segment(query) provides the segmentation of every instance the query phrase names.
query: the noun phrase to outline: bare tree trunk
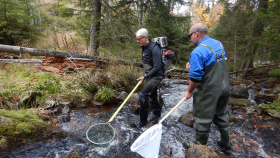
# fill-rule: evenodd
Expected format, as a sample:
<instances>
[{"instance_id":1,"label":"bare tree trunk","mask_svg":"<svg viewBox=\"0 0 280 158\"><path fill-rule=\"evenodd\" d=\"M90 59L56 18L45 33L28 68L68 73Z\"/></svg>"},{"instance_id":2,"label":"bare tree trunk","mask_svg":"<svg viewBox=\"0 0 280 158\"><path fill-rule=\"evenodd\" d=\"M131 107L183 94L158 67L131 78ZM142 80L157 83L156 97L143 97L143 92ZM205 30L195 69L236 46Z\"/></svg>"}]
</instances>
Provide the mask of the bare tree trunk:
<instances>
[{"instance_id":1,"label":"bare tree trunk","mask_svg":"<svg viewBox=\"0 0 280 158\"><path fill-rule=\"evenodd\" d=\"M138 21L137 20L138 24L137 22L137 27L139 30L142 26L143 12L143 2L144 1L140 0L136 2L137 8L136 6L137 12L136 10L137 19Z\"/></svg>"},{"instance_id":2,"label":"bare tree trunk","mask_svg":"<svg viewBox=\"0 0 280 158\"><path fill-rule=\"evenodd\" d=\"M38 16L39 20L38 18L38 24L41 24L41 13L40 12L41 0L38 0L38 5L37 3L38 11Z\"/></svg>"},{"instance_id":3,"label":"bare tree trunk","mask_svg":"<svg viewBox=\"0 0 280 158\"><path fill-rule=\"evenodd\" d=\"M237 45L236 46L237 36L237 31L235 31L234 38L235 36L234 47L234 71L236 71L236 67L237 63L236 64L237 58L237 49L236 51Z\"/></svg>"},{"instance_id":4,"label":"bare tree trunk","mask_svg":"<svg viewBox=\"0 0 280 158\"><path fill-rule=\"evenodd\" d=\"M101 6L101 0L92 0L92 6L91 23L92 21L90 28L90 51L92 55L98 55L97 53L97 49L99 46L98 37L100 29L100 24Z\"/></svg>"}]
</instances>

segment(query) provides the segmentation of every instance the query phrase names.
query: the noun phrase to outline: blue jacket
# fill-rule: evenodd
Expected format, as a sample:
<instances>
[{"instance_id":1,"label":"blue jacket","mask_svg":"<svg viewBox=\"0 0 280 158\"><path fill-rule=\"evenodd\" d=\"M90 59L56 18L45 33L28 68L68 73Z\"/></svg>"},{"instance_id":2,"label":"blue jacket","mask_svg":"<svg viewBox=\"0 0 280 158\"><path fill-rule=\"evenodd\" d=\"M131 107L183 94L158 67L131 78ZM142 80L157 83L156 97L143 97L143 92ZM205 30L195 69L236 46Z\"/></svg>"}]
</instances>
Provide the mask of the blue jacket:
<instances>
[{"instance_id":1,"label":"blue jacket","mask_svg":"<svg viewBox=\"0 0 280 158\"><path fill-rule=\"evenodd\" d=\"M194 82L199 82L201 81L204 74L204 68L213 64L217 61L217 58L215 54L208 48L204 46L198 46L201 44L205 44L209 46L216 52L218 56L221 56L222 54L222 50L220 44L220 42L207 36L200 40L200 41L198 44L198 45L192 52L189 59L190 66L189 73L189 78ZM223 54L225 59L225 53L223 45L222 44L223 50ZM221 61L224 59L220 58L219 60Z\"/></svg>"}]
</instances>

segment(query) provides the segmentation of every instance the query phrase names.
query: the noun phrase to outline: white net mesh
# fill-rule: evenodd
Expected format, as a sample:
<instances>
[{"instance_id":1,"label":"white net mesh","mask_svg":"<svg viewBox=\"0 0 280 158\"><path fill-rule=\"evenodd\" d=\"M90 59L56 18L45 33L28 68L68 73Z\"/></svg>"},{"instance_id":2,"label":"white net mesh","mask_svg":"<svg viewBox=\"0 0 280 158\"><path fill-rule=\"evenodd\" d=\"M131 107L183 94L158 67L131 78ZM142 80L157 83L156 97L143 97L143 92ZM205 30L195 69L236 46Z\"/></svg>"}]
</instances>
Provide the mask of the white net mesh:
<instances>
[{"instance_id":1,"label":"white net mesh","mask_svg":"<svg viewBox=\"0 0 280 158\"><path fill-rule=\"evenodd\" d=\"M138 137L132 145L131 147L131 151L136 152L142 156L146 158L157 158L158 156L160 145L161 138L162 132L162 124L156 124L147 130Z\"/></svg>"}]
</instances>

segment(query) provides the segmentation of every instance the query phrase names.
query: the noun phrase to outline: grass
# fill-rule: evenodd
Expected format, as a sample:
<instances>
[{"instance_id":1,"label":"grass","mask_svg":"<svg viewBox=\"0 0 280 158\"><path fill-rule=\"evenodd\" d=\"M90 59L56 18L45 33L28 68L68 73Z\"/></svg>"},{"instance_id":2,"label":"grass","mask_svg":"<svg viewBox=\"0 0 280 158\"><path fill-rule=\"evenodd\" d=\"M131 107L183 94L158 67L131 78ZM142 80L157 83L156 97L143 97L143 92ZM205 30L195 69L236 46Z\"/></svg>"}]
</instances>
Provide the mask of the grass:
<instances>
[{"instance_id":1,"label":"grass","mask_svg":"<svg viewBox=\"0 0 280 158\"><path fill-rule=\"evenodd\" d=\"M57 134L58 130L50 126L42 120L40 119L39 114L39 110L35 108L32 108L28 109L15 111L17 110L10 110L0 109L0 152L5 150L14 149L28 142L33 142L41 140L48 138Z\"/></svg>"},{"instance_id":2,"label":"grass","mask_svg":"<svg viewBox=\"0 0 280 158\"><path fill-rule=\"evenodd\" d=\"M275 101L274 102L266 103L262 103L257 106L259 107L266 112L273 114L276 112L280 112L280 103Z\"/></svg>"},{"instance_id":3,"label":"grass","mask_svg":"<svg viewBox=\"0 0 280 158\"><path fill-rule=\"evenodd\" d=\"M274 69L270 71L269 70L269 75L273 76L274 77L270 77L276 80L278 82L280 82L280 68L275 68L277 69Z\"/></svg>"},{"instance_id":4,"label":"grass","mask_svg":"<svg viewBox=\"0 0 280 158\"><path fill-rule=\"evenodd\" d=\"M46 125L39 117L38 115L39 113L37 109L19 110L20 111L8 110L0 109L1 122L0 125L0 136L3 140L3 143L6 137L10 138L19 135L29 135L37 131L37 126L42 126L42 127ZM1 147L1 143L0 141L0 145Z\"/></svg>"}]
</instances>

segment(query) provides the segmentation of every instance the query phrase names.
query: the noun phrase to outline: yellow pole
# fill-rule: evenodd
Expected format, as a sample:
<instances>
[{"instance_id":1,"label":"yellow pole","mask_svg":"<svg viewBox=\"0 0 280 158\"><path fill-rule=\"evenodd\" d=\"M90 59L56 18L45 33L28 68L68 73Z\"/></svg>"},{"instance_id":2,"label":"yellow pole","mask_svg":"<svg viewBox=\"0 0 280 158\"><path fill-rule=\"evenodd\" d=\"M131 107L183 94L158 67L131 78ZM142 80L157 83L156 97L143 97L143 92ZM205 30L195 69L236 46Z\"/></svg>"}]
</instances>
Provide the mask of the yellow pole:
<instances>
[{"instance_id":1,"label":"yellow pole","mask_svg":"<svg viewBox=\"0 0 280 158\"><path fill-rule=\"evenodd\" d=\"M138 87L141 83L141 81L139 81L137 85L135 87L127 97L121 105L110 119L108 122L109 123L113 120L118 113L127 101L133 93Z\"/></svg>"}]
</instances>

